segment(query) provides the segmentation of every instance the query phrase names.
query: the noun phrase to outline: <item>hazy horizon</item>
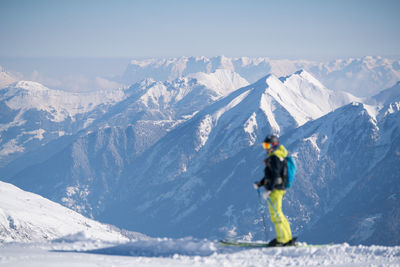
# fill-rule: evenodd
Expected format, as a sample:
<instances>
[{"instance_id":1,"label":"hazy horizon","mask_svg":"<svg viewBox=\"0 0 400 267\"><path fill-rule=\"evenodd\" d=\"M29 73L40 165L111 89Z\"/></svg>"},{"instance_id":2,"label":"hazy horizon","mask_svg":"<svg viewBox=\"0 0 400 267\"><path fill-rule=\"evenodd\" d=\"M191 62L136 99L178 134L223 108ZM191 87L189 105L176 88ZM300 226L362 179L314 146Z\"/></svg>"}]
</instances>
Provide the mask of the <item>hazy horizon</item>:
<instances>
[{"instance_id":1,"label":"hazy horizon","mask_svg":"<svg viewBox=\"0 0 400 267\"><path fill-rule=\"evenodd\" d=\"M247 56L251 57L266 56L271 58L308 59L325 59L355 57L374 55L390 56L399 54L400 32L400 15L400 2L395 0L384 0L320 1L316 0L300 1L289 0L279 1L216 1L206 0L201 2L177 0L95 1L91 0L83 1L17 0L1 0L0 5L0 35L2 39L0 43L0 57L38 58L74 58L78 57L125 58L198 56L202 55L209 57L224 55L228 57Z\"/></svg>"}]
</instances>

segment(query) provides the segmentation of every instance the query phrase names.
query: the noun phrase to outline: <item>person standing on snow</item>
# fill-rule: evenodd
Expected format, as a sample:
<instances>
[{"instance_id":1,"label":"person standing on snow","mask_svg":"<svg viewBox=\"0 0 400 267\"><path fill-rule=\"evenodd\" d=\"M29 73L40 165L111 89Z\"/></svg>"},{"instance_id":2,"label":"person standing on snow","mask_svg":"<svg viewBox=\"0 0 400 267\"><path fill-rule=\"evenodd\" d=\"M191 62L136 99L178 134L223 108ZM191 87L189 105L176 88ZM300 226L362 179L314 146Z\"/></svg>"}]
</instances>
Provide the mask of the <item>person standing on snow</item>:
<instances>
[{"instance_id":1,"label":"person standing on snow","mask_svg":"<svg viewBox=\"0 0 400 267\"><path fill-rule=\"evenodd\" d=\"M285 193L285 176L287 176L287 170L285 158L288 154L287 150L283 145L279 145L279 139L274 135L268 135L264 141L263 146L267 153L268 157L264 160L265 168L264 172L265 174L262 180L254 183L254 187L258 189L262 186L264 186L266 190L264 196L267 200L271 221L274 223L277 237L268 243L268 246L286 246L295 245L295 239L292 239L290 224L282 212L282 200Z\"/></svg>"}]
</instances>

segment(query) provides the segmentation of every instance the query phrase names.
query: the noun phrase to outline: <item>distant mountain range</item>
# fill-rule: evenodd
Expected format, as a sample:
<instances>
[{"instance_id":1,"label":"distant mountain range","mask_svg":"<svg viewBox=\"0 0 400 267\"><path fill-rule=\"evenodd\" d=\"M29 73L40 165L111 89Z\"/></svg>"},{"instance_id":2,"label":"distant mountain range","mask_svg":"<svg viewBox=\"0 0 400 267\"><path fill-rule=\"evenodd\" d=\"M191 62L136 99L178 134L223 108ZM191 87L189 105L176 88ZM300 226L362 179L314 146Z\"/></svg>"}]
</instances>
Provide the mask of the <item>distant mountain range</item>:
<instances>
[{"instance_id":1,"label":"distant mountain range","mask_svg":"<svg viewBox=\"0 0 400 267\"><path fill-rule=\"evenodd\" d=\"M34 83L20 82L0 90L1 128L1 149L4 163L0 170L0 176L5 181L53 200L85 215L120 227L154 236L241 237L263 238L257 195L252 186L253 182L262 178L265 153L260 145L267 133L279 134L283 144L290 150L298 165L298 174L293 188L287 191L284 201L284 209L290 220L294 233L305 241L322 242L341 242L390 245L399 243L398 217L400 213L397 207L400 189L396 180L400 175L400 158L399 83L371 97L359 98L347 93L330 90L307 70L297 70L281 76L269 74L249 84L244 74L238 74L233 59L220 57L216 59L224 68L212 67L215 62L206 58L182 58L176 62L134 61L135 75L149 71L147 79L138 82L126 89L107 94L98 93L93 96L64 95ZM166 81L157 81L157 77L173 71L180 70L178 77L168 76ZM242 66L255 66L255 61L241 59ZM360 62L378 61L383 59L365 57ZM211 67L202 73L203 63ZM390 74L395 76L395 61ZM269 236L273 239L273 230L269 227ZM257 66L267 63L261 59ZM372 66L368 71L376 71Z\"/></svg>"},{"instance_id":2,"label":"distant mountain range","mask_svg":"<svg viewBox=\"0 0 400 267\"><path fill-rule=\"evenodd\" d=\"M396 82L400 80L400 60L391 59L380 57L367 56L360 58L339 59L326 62L320 62L304 60L276 60L265 57L251 58L247 57L233 58L220 56L218 57L185 57L165 59L160 59L132 60L119 81L129 84L150 77L156 80L172 80L189 74L195 72L200 72L211 73L218 69L227 69L237 73L251 83L255 82L264 76L269 73L273 74L279 77L289 75L301 69L306 70L319 80L327 87L335 91L345 91L359 97L365 97L375 95L383 89L393 86Z\"/></svg>"},{"instance_id":3,"label":"distant mountain range","mask_svg":"<svg viewBox=\"0 0 400 267\"><path fill-rule=\"evenodd\" d=\"M82 129L86 128L95 120L102 115L107 108L118 102L122 101L125 97L125 92L122 90L108 91L101 91L93 93L72 93L58 90L54 90L47 88L39 83L26 81L20 81L0 90L0 131L1 135L0 144L0 166L3 166L24 153L35 149L53 140L65 135L70 135L75 133Z\"/></svg>"}]
</instances>

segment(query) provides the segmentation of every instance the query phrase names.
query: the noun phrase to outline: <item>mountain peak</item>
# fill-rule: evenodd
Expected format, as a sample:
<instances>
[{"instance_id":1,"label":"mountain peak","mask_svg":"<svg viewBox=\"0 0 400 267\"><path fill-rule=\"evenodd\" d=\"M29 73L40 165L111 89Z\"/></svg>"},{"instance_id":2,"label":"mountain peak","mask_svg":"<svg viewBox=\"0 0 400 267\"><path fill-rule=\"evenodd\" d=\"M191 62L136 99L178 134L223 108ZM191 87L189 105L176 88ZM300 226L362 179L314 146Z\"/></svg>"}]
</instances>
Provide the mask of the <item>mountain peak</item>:
<instances>
[{"instance_id":1,"label":"mountain peak","mask_svg":"<svg viewBox=\"0 0 400 267\"><path fill-rule=\"evenodd\" d=\"M237 89L250 85L245 79L235 72L231 70L225 69L218 69L214 71L216 72L208 73L200 72L188 75L187 77L196 79L198 83L203 85L211 89L221 96L225 96Z\"/></svg>"},{"instance_id":2,"label":"mountain peak","mask_svg":"<svg viewBox=\"0 0 400 267\"><path fill-rule=\"evenodd\" d=\"M15 83L13 87L18 88L24 89L30 91L46 91L50 89L41 84L37 82L31 81L26 81L22 80L24 81L19 81Z\"/></svg>"},{"instance_id":3,"label":"mountain peak","mask_svg":"<svg viewBox=\"0 0 400 267\"><path fill-rule=\"evenodd\" d=\"M288 80L299 79L305 80L318 87L324 88L326 87L311 74L305 70L303 69L301 69L290 75L283 77L280 78L281 81L284 82Z\"/></svg>"}]
</instances>

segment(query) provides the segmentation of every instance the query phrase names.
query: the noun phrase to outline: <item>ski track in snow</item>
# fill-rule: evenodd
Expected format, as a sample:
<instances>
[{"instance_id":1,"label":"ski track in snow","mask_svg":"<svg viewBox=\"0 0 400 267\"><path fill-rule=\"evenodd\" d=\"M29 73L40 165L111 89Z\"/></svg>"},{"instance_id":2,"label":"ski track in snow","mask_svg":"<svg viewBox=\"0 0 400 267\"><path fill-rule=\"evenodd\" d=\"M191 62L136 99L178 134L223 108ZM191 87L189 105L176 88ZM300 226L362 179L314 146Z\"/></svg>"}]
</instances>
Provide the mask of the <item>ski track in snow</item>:
<instances>
[{"instance_id":1,"label":"ski track in snow","mask_svg":"<svg viewBox=\"0 0 400 267\"><path fill-rule=\"evenodd\" d=\"M191 238L176 239L162 238L153 238L155 239L138 240L125 243L115 243L92 240L81 240L59 239L55 241L44 243L7 243L0 245L0 266L38 266L42 267L51 266L322 266L400 266L400 246L393 247L373 246L351 246L347 244L338 244L321 247L277 248L232 248L220 246L217 242L206 240L198 240Z\"/></svg>"}]
</instances>

